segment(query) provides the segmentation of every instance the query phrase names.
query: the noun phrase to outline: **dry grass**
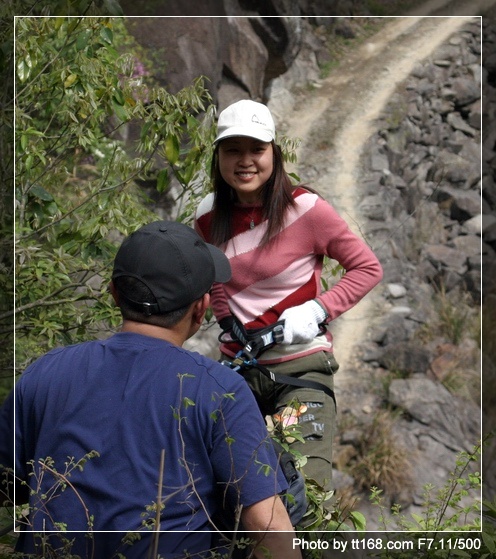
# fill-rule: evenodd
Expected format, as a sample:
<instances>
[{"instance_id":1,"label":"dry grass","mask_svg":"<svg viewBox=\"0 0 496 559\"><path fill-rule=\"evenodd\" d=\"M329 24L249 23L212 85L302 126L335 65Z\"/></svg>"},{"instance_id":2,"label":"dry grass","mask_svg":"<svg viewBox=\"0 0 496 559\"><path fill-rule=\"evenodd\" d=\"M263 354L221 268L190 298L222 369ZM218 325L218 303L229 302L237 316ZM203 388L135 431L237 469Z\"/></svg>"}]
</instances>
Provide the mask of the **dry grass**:
<instances>
[{"instance_id":1,"label":"dry grass","mask_svg":"<svg viewBox=\"0 0 496 559\"><path fill-rule=\"evenodd\" d=\"M368 491L372 486L383 490L384 494L391 496L396 495L411 484L411 475L409 455L402 446L397 443L397 438L393 432L395 417L392 413L386 410L380 410L369 425L365 427L359 445L357 457L350 468L350 473L354 478L358 486Z\"/></svg>"}]
</instances>

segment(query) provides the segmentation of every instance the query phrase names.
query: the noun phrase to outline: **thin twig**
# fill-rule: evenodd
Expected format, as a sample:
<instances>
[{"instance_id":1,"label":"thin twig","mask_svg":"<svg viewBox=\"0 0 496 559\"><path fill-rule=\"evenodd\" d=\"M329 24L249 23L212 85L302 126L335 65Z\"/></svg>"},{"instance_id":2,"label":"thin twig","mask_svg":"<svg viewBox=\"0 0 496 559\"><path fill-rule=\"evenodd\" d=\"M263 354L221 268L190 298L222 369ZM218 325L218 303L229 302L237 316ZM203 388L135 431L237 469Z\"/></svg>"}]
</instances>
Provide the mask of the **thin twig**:
<instances>
[{"instance_id":1,"label":"thin twig","mask_svg":"<svg viewBox=\"0 0 496 559\"><path fill-rule=\"evenodd\" d=\"M149 551L148 555L149 559L156 559L158 552L158 547L160 535L160 529L161 525L160 523L162 496L163 478L164 474L165 460L165 449L161 449L160 465L158 487L157 501L154 532L152 538L152 542Z\"/></svg>"},{"instance_id":2,"label":"thin twig","mask_svg":"<svg viewBox=\"0 0 496 559\"><path fill-rule=\"evenodd\" d=\"M227 559L231 559L234 552L235 546L237 542L237 538L239 527L243 505L241 504L240 504L236 511L235 519L234 532L233 537L231 541L229 552L227 558Z\"/></svg>"},{"instance_id":3,"label":"thin twig","mask_svg":"<svg viewBox=\"0 0 496 559\"><path fill-rule=\"evenodd\" d=\"M89 511L86 505L81 497L79 493L74 486L69 480L67 476L61 474L54 469L50 467L43 461L38 461L41 468L50 472L56 479L59 478L71 488L84 509L88 525L88 531L91 532L93 531Z\"/></svg>"}]
</instances>

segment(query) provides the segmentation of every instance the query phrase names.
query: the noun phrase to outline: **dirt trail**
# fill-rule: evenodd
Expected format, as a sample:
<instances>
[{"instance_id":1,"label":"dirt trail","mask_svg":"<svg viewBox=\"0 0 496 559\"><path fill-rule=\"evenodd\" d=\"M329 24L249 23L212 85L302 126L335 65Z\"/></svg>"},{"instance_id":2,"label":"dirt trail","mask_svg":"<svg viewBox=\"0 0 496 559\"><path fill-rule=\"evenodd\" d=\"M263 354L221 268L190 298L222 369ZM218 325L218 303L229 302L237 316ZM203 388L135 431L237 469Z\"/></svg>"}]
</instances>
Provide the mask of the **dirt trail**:
<instances>
[{"instance_id":1,"label":"dirt trail","mask_svg":"<svg viewBox=\"0 0 496 559\"><path fill-rule=\"evenodd\" d=\"M360 156L366 142L375 131L374 123L397 86L407 78L416 64L431 55L433 51L476 15L496 4L496 0L485 0L460 3L436 0L423 5L422 14L438 13L442 7L449 16L461 15L466 17L419 17L415 16L391 18L380 32L370 38L357 50L347 57L315 93L303 95L295 110L285 117L284 130L290 137L302 139L298 154L298 173L305 182L305 169L311 169L317 178L308 182L332 203L356 233L360 234L361 217L357 211L361 193L357 189ZM379 286L355 307L337 320L333 326L337 360L341 364L340 373L336 378L337 387L350 381L350 375L341 374L354 367L353 351L355 342L366 339L371 317L375 311L374 302L378 298Z\"/></svg>"}]
</instances>

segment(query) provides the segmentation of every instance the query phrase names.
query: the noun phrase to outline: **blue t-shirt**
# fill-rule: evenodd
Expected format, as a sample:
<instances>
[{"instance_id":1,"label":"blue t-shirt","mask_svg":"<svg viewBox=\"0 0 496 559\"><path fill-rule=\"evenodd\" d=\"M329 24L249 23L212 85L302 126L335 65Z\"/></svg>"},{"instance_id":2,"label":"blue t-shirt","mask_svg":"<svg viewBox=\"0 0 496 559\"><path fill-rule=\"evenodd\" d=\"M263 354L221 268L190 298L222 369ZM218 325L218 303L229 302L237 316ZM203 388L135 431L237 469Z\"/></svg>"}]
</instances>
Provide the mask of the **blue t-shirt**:
<instances>
[{"instance_id":1,"label":"blue t-shirt","mask_svg":"<svg viewBox=\"0 0 496 559\"><path fill-rule=\"evenodd\" d=\"M38 360L23 373L15 388L15 465L17 477L27 480L36 492L30 499L30 523L34 532L57 530L61 522L71 537L77 536L72 552L97 559L110 559L117 550L129 558L146 557L156 511L162 448L165 456L162 486L161 531L159 551L163 557L181 556L186 548L190 554L208 550L211 544L212 521L224 504L231 512L239 505L248 506L286 489L286 481L277 466L277 459L269 440L264 422L252 393L241 376L219 363L161 340L123 331L104 341L94 341L54 350ZM12 431L12 396L3 406L1 430ZM141 532L143 538L130 547L119 544L125 532ZM12 464L11 445L0 444L0 462ZM20 548L28 553L33 550L33 534L23 533ZM98 453L79 467L74 465L92 450ZM93 540L87 537L90 525L95 534ZM94 555L88 552L94 546Z\"/></svg>"}]
</instances>

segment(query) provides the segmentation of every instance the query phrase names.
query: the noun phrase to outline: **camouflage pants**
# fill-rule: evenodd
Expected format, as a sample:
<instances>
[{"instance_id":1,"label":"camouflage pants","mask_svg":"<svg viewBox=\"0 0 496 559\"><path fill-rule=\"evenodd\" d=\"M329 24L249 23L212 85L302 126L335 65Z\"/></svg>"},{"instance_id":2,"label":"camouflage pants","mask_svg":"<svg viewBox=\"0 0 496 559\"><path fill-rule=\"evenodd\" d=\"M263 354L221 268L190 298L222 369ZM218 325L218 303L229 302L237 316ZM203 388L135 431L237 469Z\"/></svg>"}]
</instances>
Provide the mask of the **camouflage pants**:
<instances>
[{"instance_id":1,"label":"camouflage pants","mask_svg":"<svg viewBox=\"0 0 496 559\"><path fill-rule=\"evenodd\" d=\"M253 392L263 416L272 416L277 421L291 410L295 410L292 421L297 420L300 432L304 442L297 440L291 443L292 447L308 458L302 470L306 477L314 480L328 491L332 489L332 445L335 433L336 409L334 400L323 391L312 388L302 388L273 382L254 367L243 371L243 375ZM277 364L266 366L274 373L287 375L318 382L327 386L333 391L333 376L339 366L332 354L321 351L308 356Z\"/></svg>"}]
</instances>

